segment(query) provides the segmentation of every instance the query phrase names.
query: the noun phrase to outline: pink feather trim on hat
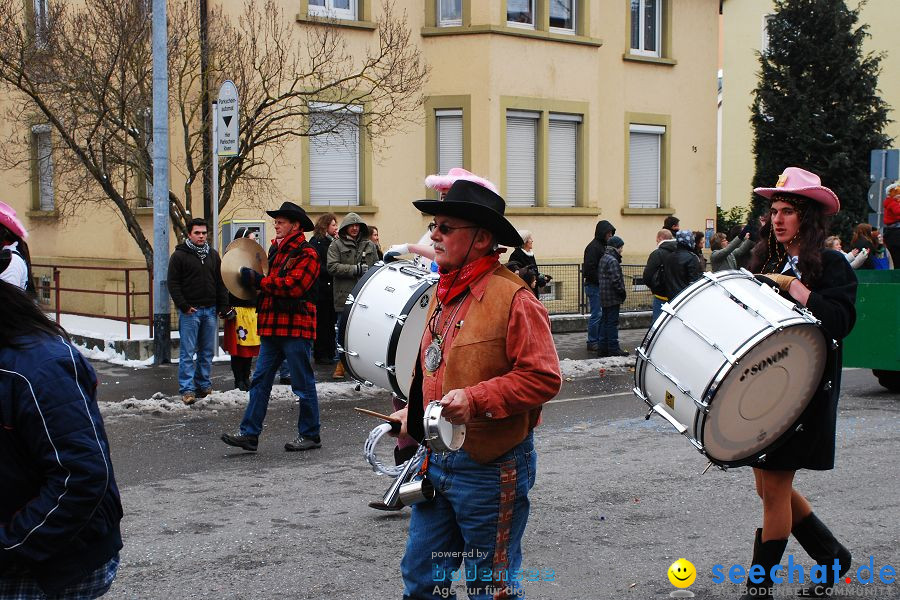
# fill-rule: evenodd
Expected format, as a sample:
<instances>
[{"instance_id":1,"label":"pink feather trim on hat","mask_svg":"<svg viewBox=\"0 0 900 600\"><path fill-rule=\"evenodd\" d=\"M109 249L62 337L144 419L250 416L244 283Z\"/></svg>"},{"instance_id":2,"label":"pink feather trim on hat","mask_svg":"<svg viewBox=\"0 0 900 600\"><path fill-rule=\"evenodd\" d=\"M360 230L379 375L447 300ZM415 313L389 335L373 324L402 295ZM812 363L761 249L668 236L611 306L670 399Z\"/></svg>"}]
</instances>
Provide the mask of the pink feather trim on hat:
<instances>
[{"instance_id":1,"label":"pink feather trim on hat","mask_svg":"<svg viewBox=\"0 0 900 600\"><path fill-rule=\"evenodd\" d=\"M818 175L797 167L787 167L780 176L774 188L754 188L754 192L768 199L779 193L791 194L808 198L820 203L825 206L825 215L835 215L840 209L840 203L836 194L830 189L821 185L821 181Z\"/></svg>"},{"instance_id":2,"label":"pink feather trim on hat","mask_svg":"<svg viewBox=\"0 0 900 600\"><path fill-rule=\"evenodd\" d=\"M0 224L6 227L11 232L23 240L27 238L27 232L22 223L17 217L16 211L10 206L3 202L0 202Z\"/></svg>"},{"instance_id":3,"label":"pink feather trim on hat","mask_svg":"<svg viewBox=\"0 0 900 600\"><path fill-rule=\"evenodd\" d=\"M430 175L425 178L425 184L426 186L439 192L445 192L458 180L464 180L471 181L495 193L499 194L498 190L493 183L462 168L455 167L450 169L446 175Z\"/></svg>"}]
</instances>

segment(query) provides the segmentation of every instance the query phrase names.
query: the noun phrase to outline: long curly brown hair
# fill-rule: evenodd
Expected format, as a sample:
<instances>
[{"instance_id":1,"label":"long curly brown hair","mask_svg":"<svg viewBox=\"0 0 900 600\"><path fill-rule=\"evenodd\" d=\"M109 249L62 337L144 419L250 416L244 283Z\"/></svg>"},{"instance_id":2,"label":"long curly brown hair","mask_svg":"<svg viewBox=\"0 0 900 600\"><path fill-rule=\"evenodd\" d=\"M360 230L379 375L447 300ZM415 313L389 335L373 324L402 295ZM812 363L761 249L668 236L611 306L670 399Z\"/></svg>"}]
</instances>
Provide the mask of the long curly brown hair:
<instances>
[{"instance_id":1,"label":"long curly brown hair","mask_svg":"<svg viewBox=\"0 0 900 600\"><path fill-rule=\"evenodd\" d=\"M337 216L332 213L325 213L318 218L314 226L313 237L325 237L329 226L333 221L337 221Z\"/></svg>"},{"instance_id":2,"label":"long curly brown hair","mask_svg":"<svg viewBox=\"0 0 900 600\"><path fill-rule=\"evenodd\" d=\"M792 205L800 214L800 224L796 239L800 248L797 267L803 276L803 283L808 286L817 282L822 274L822 251L829 226L830 218L825 216L823 205L803 197L790 194L779 194L772 197L771 202L784 201ZM787 252L784 245L776 240L770 218L760 232L760 241L754 246L749 266L750 272L759 273L780 272L785 263Z\"/></svg>"}]
</instances>

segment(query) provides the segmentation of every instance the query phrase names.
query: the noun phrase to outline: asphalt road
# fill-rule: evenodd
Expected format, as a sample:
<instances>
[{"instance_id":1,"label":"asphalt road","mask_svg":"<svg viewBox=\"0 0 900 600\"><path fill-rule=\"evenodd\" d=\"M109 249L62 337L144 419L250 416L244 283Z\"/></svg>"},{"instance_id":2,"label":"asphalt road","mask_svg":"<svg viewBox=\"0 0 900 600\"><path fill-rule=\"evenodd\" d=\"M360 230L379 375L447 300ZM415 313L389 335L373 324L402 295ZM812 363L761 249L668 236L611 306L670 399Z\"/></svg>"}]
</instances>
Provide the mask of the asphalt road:
<instances>
[{"instance_id":1,"label":"asphalt road","mask_svg":"<svg viewBox=\"0 0 900 600\"><path fill-rule=\"evenodd\" d=\"M258 454L245 453L221 444L218 434L236 429L241 413L239 408L107 418L107 428L125 510L123 564L108 598L253 598L342 599L401 598L400 566L409 513L377 513L365 505L380 495L390 481L373 473L361 455L364 440L376 423L357 414L351 408L360 403L377 410L389 410L387 393L358 400L348 396L321 403L323 449L302 453L285 453L281 447L295 432L296 411L289 400L272 403ZM545 407L543 424L535 431L539 463L529 524L524 540L524 568L534 570L525 590L532 599L667 597L674 589L665 575L670 564L681 556L693 562L699 574L690 589L698 597L738 597L738 585L712 582L713 565L747 564L761 511L748 468L700 473L707 464L686 440L659 418L644 420L644 406L631 395L632 374L624 368L567 381L560 396ZM876 570L888 564L900 572L898 475L900 396L882 390L868 370L846 370L838 424L837 467L829 472L801 472L796 486L810 497L818 513L853 552L852 584L837 588L849 597L900 598L900 583L873 583L858 593L855 570L872 556ZM115 386L135 385L111 380L115 369L106 369L103 396L112 399ZM801 565L813 564L792 539L787 549ZM579 337L564 340L560 354L578 355ZM155 389L146 381L139 389L148 395ZM224 381L228 371L217 365L218 376ZM153 378L146 371L134 379Z\"/></svg>"}]
</instances>

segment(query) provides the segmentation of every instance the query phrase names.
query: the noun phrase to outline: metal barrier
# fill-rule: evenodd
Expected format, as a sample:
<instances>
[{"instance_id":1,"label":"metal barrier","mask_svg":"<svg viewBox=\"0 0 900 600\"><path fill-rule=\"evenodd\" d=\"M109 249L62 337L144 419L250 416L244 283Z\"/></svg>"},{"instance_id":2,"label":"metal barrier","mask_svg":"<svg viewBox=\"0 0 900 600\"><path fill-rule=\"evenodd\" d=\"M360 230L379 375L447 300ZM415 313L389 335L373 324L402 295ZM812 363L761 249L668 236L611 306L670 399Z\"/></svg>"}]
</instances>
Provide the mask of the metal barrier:
<instances>
[{"instance_id":1,"label":"metal barrier","mask_svg":"<svg viewBox=\"0 0 900 600\"><path fill-rule=\"evenodd\" d=\"M150 330L150 337L153 338L153 314L152 273L145 268L78 266L43 264L34 263L32 267L35 286L39 301L43 304L50 305L55 313L56 322L60 323L60 316L63 312L74 315L100 318L126 322L126 338L131 340L131 323L139 319L143 321L144 317L133 316L135 306L134 297L147 297L148 310L146 319ZM100 271L124 273L125 291L93 289L78 287L61 287L61 274L62 270L83 271ZM125 306L125 316L111 315L107 312L97 313L67 309L63 310L61 297L63 292L119 297L124 296ZM132 291L132 284L137 278L132 276L132 272L142 272L147 274L147 291ZM40 269L50 269L52 273L49 277L40 273Z\"/></svg>"},{"instance_id":2,"label":"metal barrier","mask_svg":"<svg viewBox=\"0 0 900 600\"><path fill-rule=\"evenodd\" d=\"M578 263L548 263L539 265L539 271L552 277L550 283L540 290L539 298L546 307L550 314L587 314L589 310L583 288L582 265ZM621 307L621 312L647 311L652 309L652 295L642 280L644 265L636 265L622 264L627 294L626 300Z\"/></svg>"}]
</instances>

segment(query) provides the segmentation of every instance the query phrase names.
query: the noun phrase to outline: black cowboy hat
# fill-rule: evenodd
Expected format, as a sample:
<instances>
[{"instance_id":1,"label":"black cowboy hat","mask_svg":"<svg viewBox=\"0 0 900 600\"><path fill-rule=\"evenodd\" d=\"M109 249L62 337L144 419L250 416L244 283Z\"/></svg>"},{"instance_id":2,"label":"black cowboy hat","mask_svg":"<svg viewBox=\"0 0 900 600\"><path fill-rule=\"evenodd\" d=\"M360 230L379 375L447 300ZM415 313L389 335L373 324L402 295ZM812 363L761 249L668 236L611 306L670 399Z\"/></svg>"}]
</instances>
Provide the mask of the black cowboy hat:
<instances>
[{"instance_id":1,"label":"black cowboy hat","mask_svg":"<svg viewBox=\"0 0 900 600\"><path fill-rule=\"evenodd\" d=\"M297 205L291 202L284 202L278 210L270 211L265 211L268 215L274 218L281 217L287 218L291 221L301 223L303 231L310 231L314 229L314 225L303 209Z\"/></svg>"},{"instance_id":2,"label":"black cowboy hat","mask_svg":"<svg viewBox=\"0 0 900 600\"><path fill-rule=\"evenodd\" d=\"M497 242L505 246L518 247L523 245L523 241L517 230L505 217L505 201L499 195L476 183L466 180L457 180L448 190L443 200L419 200L413 202L414 206L425 214L449 216L466 220L486 229L495 235Z\"/></svg>"}]
</instances>

